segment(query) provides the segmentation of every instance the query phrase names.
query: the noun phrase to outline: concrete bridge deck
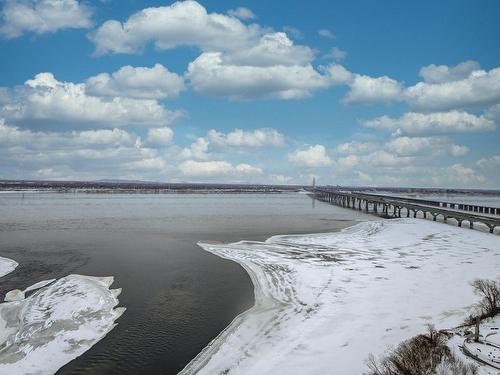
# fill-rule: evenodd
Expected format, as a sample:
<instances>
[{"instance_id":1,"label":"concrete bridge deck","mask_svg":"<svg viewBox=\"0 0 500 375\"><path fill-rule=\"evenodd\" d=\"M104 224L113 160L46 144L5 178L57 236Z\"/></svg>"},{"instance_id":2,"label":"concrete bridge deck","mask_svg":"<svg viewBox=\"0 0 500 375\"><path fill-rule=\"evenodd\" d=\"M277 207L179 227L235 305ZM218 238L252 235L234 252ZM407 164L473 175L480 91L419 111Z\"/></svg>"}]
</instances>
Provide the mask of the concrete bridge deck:
<instances>
[{"instance_id":1,"label":"concrete bridge deck","mask_svg":"<svg viewBox=\"0 0 500 375\"><path fill-rule=\"evenodd\" d=\"M407 201L425 205L441 207L454 209L462 211L466 211L484 214L495 215L500 216L500 208L498 207L487 206L468 203L457 203L445 201L439 201L399 196L387 196L398 199L403 199ZM377 197L386 195L380 194L375 194L365 193L365 195L372 195Z\"/></svg>"},{"instance_id":2,"label":"concrete bridge deck","mask_svg":"<svg viewBox=\"0 0 500 375\"><path fill-rule=\"evenodd\" d=\"M369 194L365 193L316 188L313 193L315 199L344 207L361 210L391 217L402 217L402 215L408 217L416 217L420 211L424 218L431 217L435 222L440 216L445 222L450 219L454 219L460 228L464 221L469 223L469 227L473 228L475 223L481 223L485 225L489 228L490 233L493 233L496 227L500 227L500 217L495 217L497 211L490 211L488 206L488 214L482 214L475 211L471 212L467 211L460 211L459 204L455 207L440 205L440 203L444 203L451 204L448 202L443 202L431 201L383 195Z\"/></svg>"}]
</instances>

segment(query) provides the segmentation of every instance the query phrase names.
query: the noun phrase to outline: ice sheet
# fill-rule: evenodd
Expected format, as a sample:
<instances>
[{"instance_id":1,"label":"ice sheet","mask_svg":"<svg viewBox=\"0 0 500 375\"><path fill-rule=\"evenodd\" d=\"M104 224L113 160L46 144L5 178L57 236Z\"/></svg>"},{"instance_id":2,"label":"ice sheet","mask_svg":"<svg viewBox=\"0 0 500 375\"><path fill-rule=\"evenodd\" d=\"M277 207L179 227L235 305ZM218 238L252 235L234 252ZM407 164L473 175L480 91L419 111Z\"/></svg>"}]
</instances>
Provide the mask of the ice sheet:
<instances>
[{"instance_id":1,"label":"ice sheet","mask_svg":"<svg viewBox=\"0 0 500 375\"><path fill-rule=\"evenodd\" d=\"M13 260L8 258L0 257L0 277L4 276L13 271L18 265L18 263Z\"/></svg>"},{"instance_id":2,"label":"ice sheet","mask_svg":"<svg viewBox=\"0 0 500 375\"><path fill-rule=\"evenodd\" d=\"M201 247L217 255L240 263L250 275L255 287L255 306L239 316L183 370L182 374L305 374L329 374L358 375L367 371L366 360L371 352L377 356L406 339L426 331L426 324L431 323L440 328L451 328L461 323L471 311L471 304L477 301L469 282L476 278L497 279L500 275L500 237L480 232L417 219L395 219L360 223L339 233L313 235L272 237L265 242L240 242L228 245L200 243Z\"/></svg>"},{"instance_id":3,"label":"ice sheet","mask_svg":"<svg viewBox=\"0 0 500 375\"><path fill-rule=\"evenodd\" d=\"M28 291L40 288L25 299L0 304L0 374L52 374L65 364L82 354L107 334L115 325L115 321L124 311L123 307L114 308L118 303L119 289L113 290L108 289L114 280L111 276L102 278L78 275L70 275L56 280L42 281L26 289Z\"/></svg>"}]
</instances>

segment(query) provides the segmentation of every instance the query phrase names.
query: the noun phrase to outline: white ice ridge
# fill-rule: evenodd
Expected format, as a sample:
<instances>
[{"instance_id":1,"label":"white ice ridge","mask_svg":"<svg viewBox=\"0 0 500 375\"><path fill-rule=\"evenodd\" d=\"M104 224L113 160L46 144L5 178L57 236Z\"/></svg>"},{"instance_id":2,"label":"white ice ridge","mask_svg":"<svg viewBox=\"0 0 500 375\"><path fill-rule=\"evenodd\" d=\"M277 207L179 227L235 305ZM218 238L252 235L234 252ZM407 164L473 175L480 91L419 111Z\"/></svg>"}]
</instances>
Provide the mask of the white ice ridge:
<instances>
[{"instance_id":1,"label":"white ice ridge","mask_svg":"<svg viewBox=\"0 0 500 375\"><path fill-rule=\"evenodd\" d=\"M52 374L65 364L82 354L100 340L116 325L115 321L124 312L125 308L117 306L120 289L110 290L109 288L113 282L113 277L94 277L78 275L70 275L59 279L39 282L23 291L19 290L11 294L13 301L0 304L0 374ZM24 292L35 291L24 300Z\"/></svg>"},{"instance_id":2,"label":"white ice ridge","mask_svg":"<svg viewBox=\"0 0 500 375\"><path fill-rule=\"evenodd\" d=\"M0 277L4 276L11 272L18 266L17 262L13 260L8 258L0 257Z\"/></svg>"},{"instance_id":3,"label":"white ice ridge","mask_svg":"<svg viewBox=\"0 0 500 375\"><path fill-rule=\"evenodd\" d=\"M417 219L396 219L361 223L340 232L328 234L272 237L265 242L240 242L226 245L200 243L201 247L217 255L240 263L250 275L255 287L255 306L240 315L183 370L181 374L327 374L358 375L367 372L366 360L371 352L376 356L404 340L426 331L426 324L430 323L439 328L451 328L463 322L470 311L471 304L477 301L469 282L476 278L497 279L500 275L500 237L489 234Z\"/></svg>"}]
</instances>

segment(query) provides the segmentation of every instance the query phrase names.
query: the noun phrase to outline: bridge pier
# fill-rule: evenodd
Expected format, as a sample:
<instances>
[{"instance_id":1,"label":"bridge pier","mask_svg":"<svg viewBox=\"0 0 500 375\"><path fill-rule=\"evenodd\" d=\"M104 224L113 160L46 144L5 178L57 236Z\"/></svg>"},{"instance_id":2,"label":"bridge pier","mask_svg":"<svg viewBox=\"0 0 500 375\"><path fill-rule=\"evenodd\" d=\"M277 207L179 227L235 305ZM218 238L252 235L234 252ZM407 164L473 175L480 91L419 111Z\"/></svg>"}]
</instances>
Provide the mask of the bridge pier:
<instances>
[{"instance_id":1,"label":"bridge pier","mask_svg":"<svg viewBox=\"0 0 500 375\"><path fill-rule=\"evenodd\" d=\"M402 210L406 210L406 217L410 217L410 212L413 212L413 217L417 218L420 211L424 219L430 214L432 217L432 221L436 221L439 215L443 215L443 221L446 222L451 218L456 220L458 227L462 227L462 221L469 222L469 227L474 230L474 223L478 222L487 226L490 233L494 233L496 228L500 225L500 219L481 214L496 214L500 215L500 208L472 205L460 203L440 202L388 196L384 196L373 194L355 192L345 192L328 190L319 188L314 190L314 198L321 201L351 209L385 215L385 217L402 217Z\"/></svg>"}]
</instances>

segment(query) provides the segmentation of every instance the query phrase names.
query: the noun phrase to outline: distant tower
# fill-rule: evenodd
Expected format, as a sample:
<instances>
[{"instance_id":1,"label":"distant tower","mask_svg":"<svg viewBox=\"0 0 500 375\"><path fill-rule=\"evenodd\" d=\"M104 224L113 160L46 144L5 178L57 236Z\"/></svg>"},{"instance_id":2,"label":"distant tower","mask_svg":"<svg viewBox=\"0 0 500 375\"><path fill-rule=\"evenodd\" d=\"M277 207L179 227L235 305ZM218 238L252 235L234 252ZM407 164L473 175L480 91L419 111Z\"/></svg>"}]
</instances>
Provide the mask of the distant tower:
<instances>
[{"instance_id":1,"label":"distant tower","mask_svg":"<svg viewBox=\"0 0 500 375\"><path fill-rule=\"evenodd\" d=\"M312 207L314 210L315 206L315 184L316 186L315 176L313 176L312 185Z\"/></svg>"}]
</instances>

